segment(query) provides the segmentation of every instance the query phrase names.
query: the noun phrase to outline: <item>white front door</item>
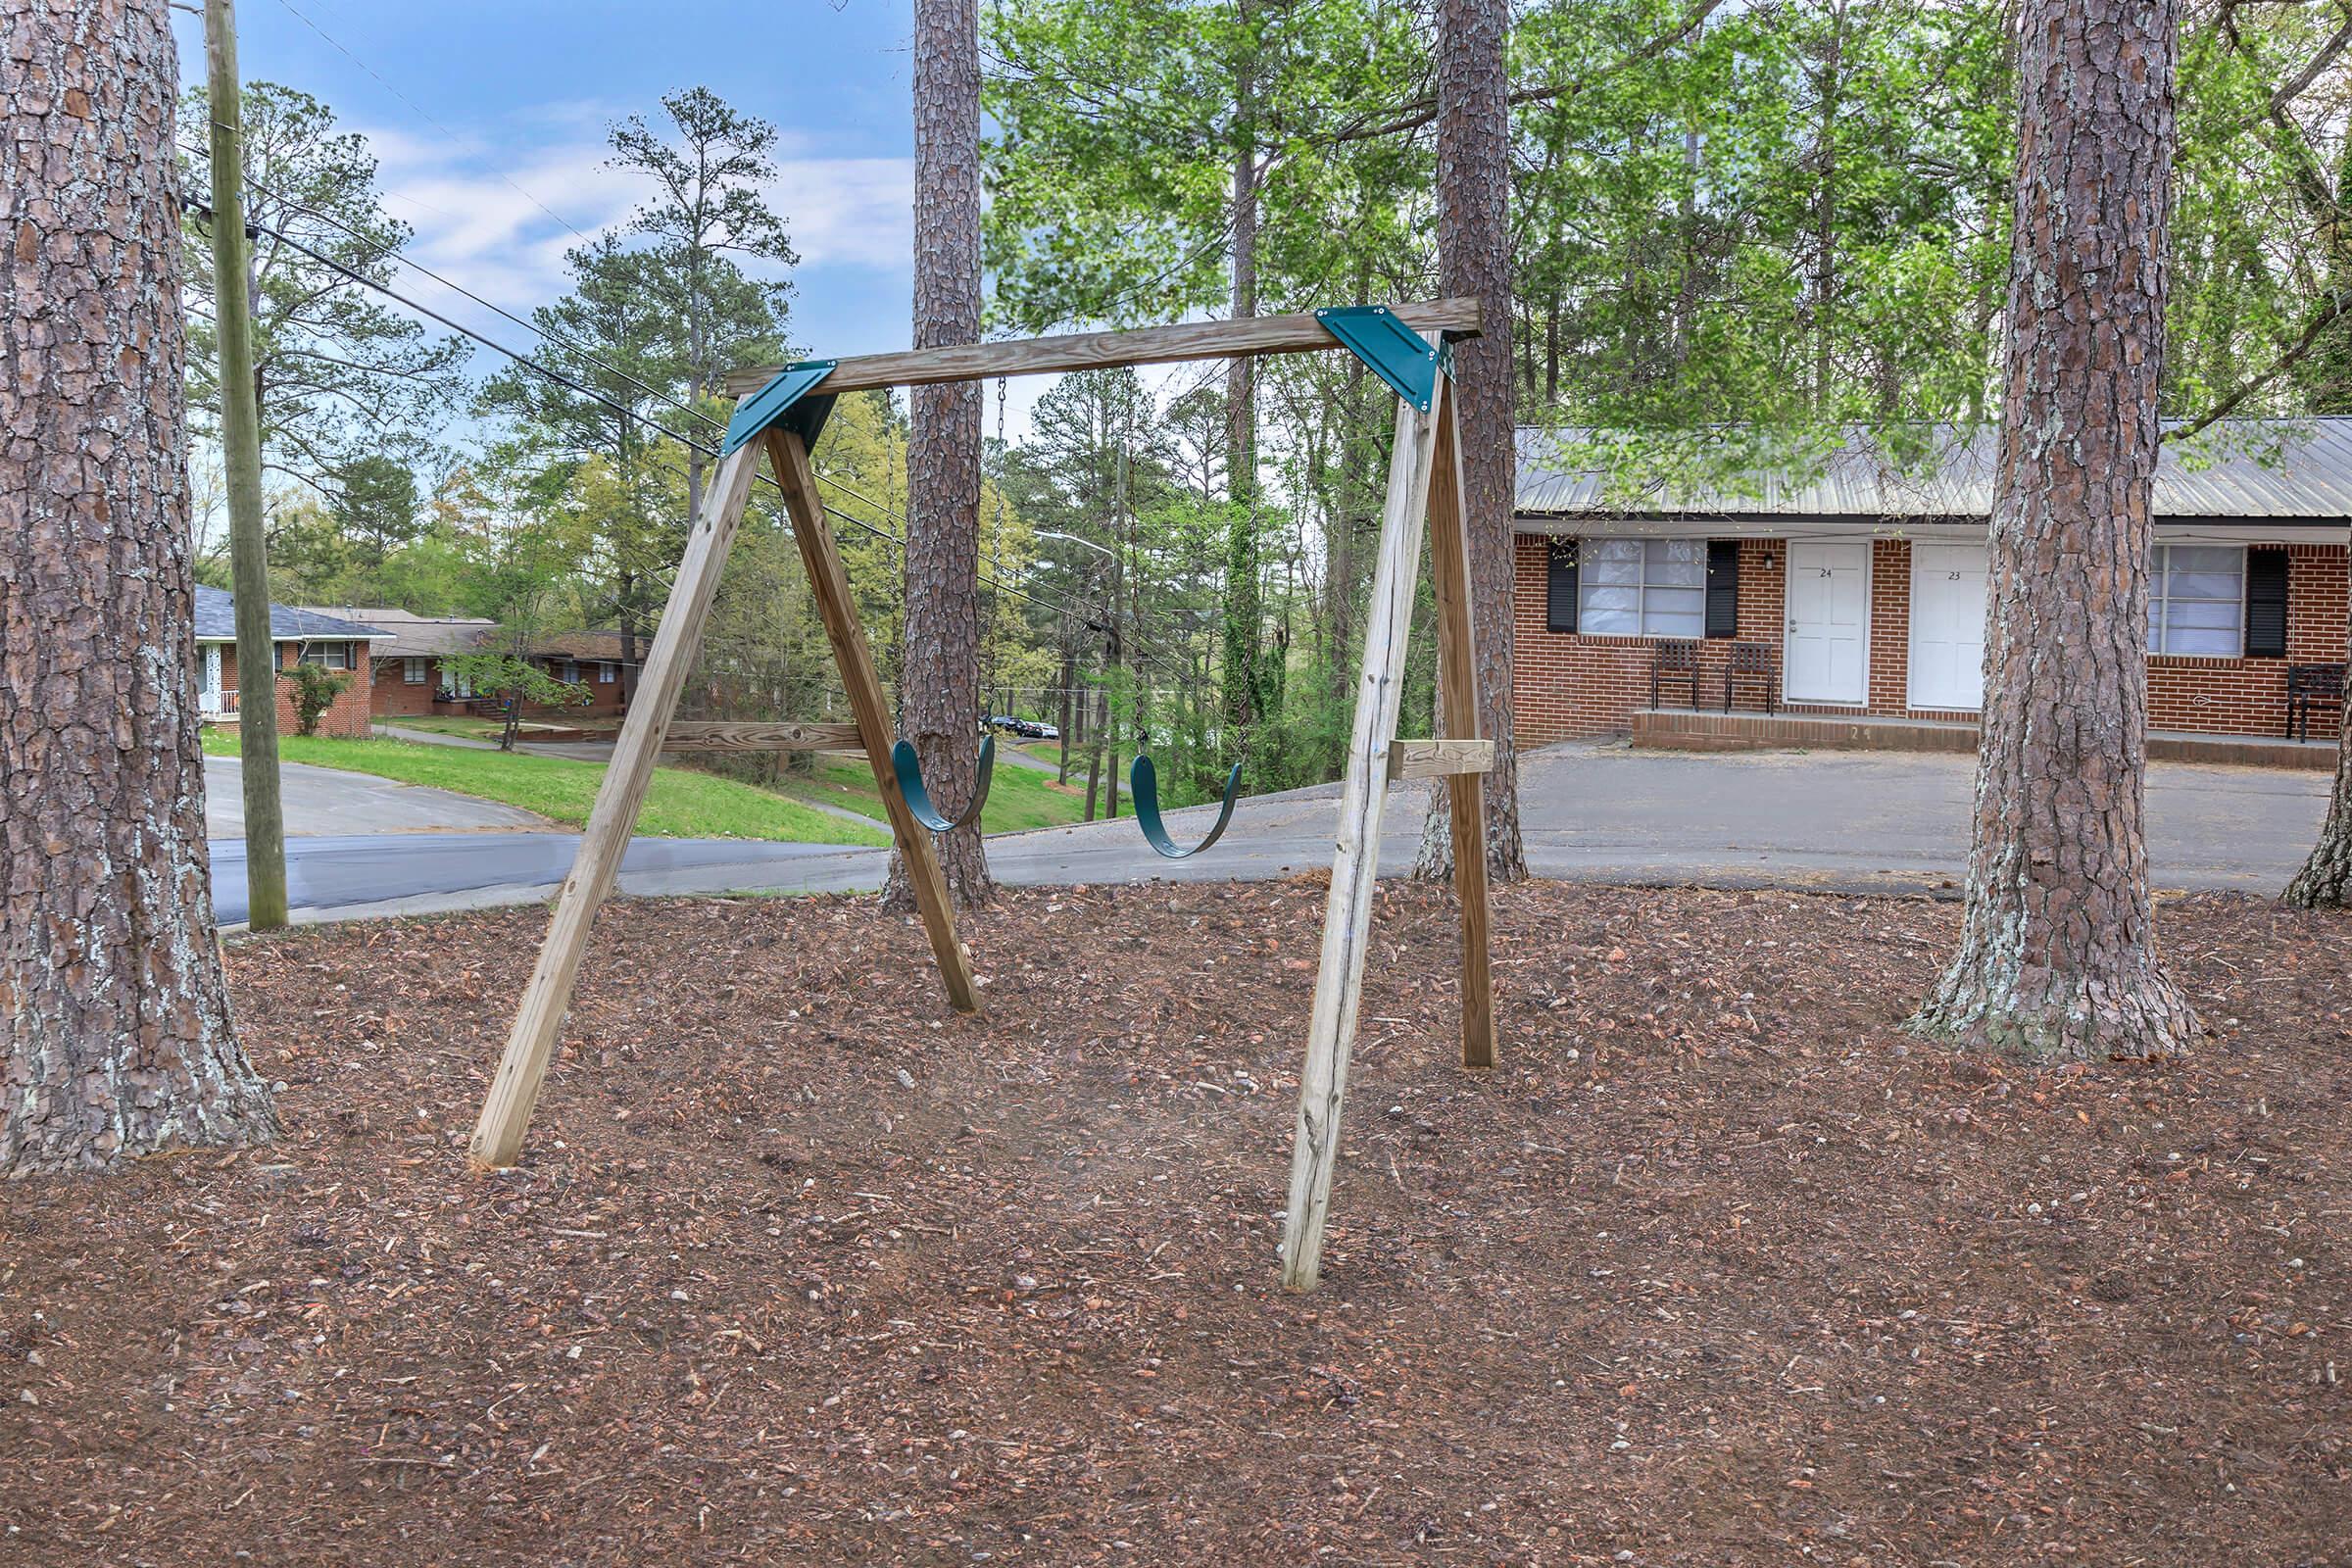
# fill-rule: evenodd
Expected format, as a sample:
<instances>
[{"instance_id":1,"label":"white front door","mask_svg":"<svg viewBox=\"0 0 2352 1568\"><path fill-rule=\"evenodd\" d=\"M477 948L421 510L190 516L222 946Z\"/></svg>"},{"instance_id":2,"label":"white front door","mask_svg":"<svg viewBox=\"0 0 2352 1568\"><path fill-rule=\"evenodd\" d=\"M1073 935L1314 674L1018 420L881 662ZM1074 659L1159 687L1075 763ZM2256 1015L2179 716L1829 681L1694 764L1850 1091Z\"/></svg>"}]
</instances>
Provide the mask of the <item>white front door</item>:
<instances>
[{"instance_id":1,"label":"white front door","mask_svg":"<svg viewBox=\"0 0 2352 1568\"><path fill-rule=\"evenodd\" d=\"M1785 661L1785 695L1788 701L1862 707L1867 700L1871 547L1868 542L1833 543L1791 541L1789 546Z\"/></svg>"},{"instance_id":2,"label":"white front door","mask_svg":"<svg viewBox=\"0 0 2352 1568\"><path fill-rule=\"evenodd\" d=\"M1979 544L1913 544L1910 609L1908 702L1912 709L1975 711L1981 710L1984 693L1983 666L1986 609L1987 548Z\"/></svg>"},{"instance_id":3,"label":"white front door","mask_svg":"<svg viewBox=\"0 0 2352 1568\"><path fill-rule=\"evenodd\" d=\"M205 644L202 649L202 670L200 686L200 715L218 715L225 710L222 688L223 665L221 644Z\"/></svg>"}]
</instances>

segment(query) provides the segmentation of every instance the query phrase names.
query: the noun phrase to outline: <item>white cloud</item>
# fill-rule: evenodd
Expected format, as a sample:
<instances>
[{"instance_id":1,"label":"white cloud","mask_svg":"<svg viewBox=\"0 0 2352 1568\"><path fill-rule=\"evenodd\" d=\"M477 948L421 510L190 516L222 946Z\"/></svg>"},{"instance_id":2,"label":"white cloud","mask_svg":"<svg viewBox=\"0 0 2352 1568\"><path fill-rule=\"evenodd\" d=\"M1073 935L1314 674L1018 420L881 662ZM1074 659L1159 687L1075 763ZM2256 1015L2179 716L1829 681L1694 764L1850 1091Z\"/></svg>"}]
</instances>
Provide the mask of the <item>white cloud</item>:
<instances>
[{"instance_id":1,"label":"white cloud","mask_svg":"<svg viewBox=\"0 0 2352 1568\"><path fill-rule=\"evenodd\" d=\"M560 125L566 134L557 141L427 140L395 129L366 132L380 161L380 182L389 210L416 230L408 252L420 262L519 315L564 290L564 253L589 237L625 230L632 212L653 193L644 176L608 166L608 147L585 124L587 106L566 106L525 113L523 123ZM804 269L839 266L902 274L910 268L912 174L910 159L822 157L802 137L788 135L777 153L778 175L767 190L771 204L782 215Z\"/></svg>"},{"instance_id":2,"label":"white cloud","mask_svg":"<svg viewBox=\"0 0 2352 1568\"><path fill-rule=\"evenodd\" d=\"M807 266L843 265L868 267L896 273L911 270L913 173L911 158L825 158L802 156L778 158L779 176L769 187L770 203L784 216L795 247Z\"/></svg>"}]
</instances>

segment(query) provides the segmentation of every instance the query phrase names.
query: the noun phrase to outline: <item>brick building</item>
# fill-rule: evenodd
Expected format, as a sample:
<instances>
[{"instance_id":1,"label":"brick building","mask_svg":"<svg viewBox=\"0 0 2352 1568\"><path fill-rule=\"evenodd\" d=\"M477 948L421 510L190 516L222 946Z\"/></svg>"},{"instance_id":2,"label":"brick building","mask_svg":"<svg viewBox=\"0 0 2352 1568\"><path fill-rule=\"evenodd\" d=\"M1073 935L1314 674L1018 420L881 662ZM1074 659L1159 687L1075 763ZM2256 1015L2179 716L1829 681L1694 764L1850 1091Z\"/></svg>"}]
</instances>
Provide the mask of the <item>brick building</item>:
<instances>
[{"instance_id":1,"label":"brick building","mask_svg":"<svg viewBox=\"0 0 2352 1568\"><path fill-rule=\"evenodd\" d=\"M290 668L302 662L358 674L319 719L318 734L345 737L367 737L370 731L370 684L367 677L371 649L389 640L389 634L374 626L286 606L270 605L270 628L278 668ZM253 683L241 680L237 666L233 595L221 589L198 586L194 612L201 715L209 722L233 723L252 693ZM291 735L296 727L289 681L272 677L280 732Z\"/></svg>"},{"instance_id":2,"label":"brick building","mask_svg":"<svg viewBox=\"0 0 2352 1568\"><path fill-rule=\"evenodd\" d=\"M1527 743L1626 732L1653 702L1722 710L1733 655L1769 671L1770 701L1787 713L1971 724L1982 701L1993 433L1946 446L1925 473L1890 471L1856 443L1834 455L1817 477L1751 471L1716 490L1656 494L1637 507L1609 503L1600 474L1562 467L1558 437L1522 431L1518 479L1514 697L1517 735ZM2188 466L2168 442L2156 481L2150 585L2150 730L2275 737L2284 733L2289 666L2342 664L2347 647L2347 527L2352 524L2352 417L2227 430ZM1768 680L1742 677L1729 699L1735 712L1761 712ZM1697 668L1694 683L1674 666L1686 658Z\"/></svg>"},{"instance_id":3,"label":"brick building","mask_svg":"<svg viewBox=\"0 0 2352 1568\"><path fill-rule=\"evenodd\" d=\"M307 612L363 621L387 633L389 643L376 648L371 677L373 713L377 720L472 710L491 694L479 693L448 662L456 657L496 651L498 622L484 618L420 615L393 608L346 606L311 608ZM625 710L624 692L632 687L649 639L638 638L632 660L617 631L558 633L545 639L528 658L555 678L578 685L587 696L584 704L549 705L525 703L526 718L576 720L617 716Z\"/></svg>"},{"instance_id":4,"label":"brick building","mask_svg":"<svg viewBox=\"0 0 2352 1568\"><path fill-rule=\"evenodd\" d=\"M545 638L532 657L556 679L577 684L588 694L585 706L563 709L564 716L595 719L617 716L626 710L626 693L634 689L644 655L650 647L650 636L640 636L630 645L615 631L581 631ZM532 704L527 710L537 716L540 708Z\"/></svg>"}]
</instances>

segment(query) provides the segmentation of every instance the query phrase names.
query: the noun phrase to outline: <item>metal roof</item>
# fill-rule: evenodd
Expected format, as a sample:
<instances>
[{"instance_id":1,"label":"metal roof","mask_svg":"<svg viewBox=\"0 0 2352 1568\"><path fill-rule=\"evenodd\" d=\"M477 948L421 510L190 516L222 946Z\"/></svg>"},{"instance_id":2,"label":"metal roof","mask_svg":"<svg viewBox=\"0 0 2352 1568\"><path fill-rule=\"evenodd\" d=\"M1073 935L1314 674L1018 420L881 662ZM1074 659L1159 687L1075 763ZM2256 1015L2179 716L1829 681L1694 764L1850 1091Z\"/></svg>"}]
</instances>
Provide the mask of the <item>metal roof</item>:
<instances>
[{"instance_id":1,"label":"metal roof","mask_svg":"<svg viewBox=\"0 0 2352 1568\"><path fill-rule=\"evenodd\" d=\"M322 639L391 641L390 635L375 627L274 603L270 606L271 637L278 640ZM225 590L199 585L195 588L194 624L198 641L234 641L235 635L233 596Z\"/></svg>"},{"instance_id":2,"label":"metal roof","mask_svg":"<svg viewBox=\"0 0 2352 1568\"><path fill-rule=\"evenodd\" d=\"M1661 484L1640 499L1605 496L1601 469L1563 466L1562 444L1606 443L1595 431L1523 428L1518 432L1517 513L1524 514L1853 516L1875 518L1983 518L1990 515L1997 428L1981 427L1965 435L1940 429L1930 436L1936 456L1917 472L1897 471L1864 433L1854 433L1823 463L1747 468L1721 486ZM2160 450L2153 508L2156 517L2297 519L2342 523L2352 519L2352 417L2314 417L2288 421L2221 421L2185 447L2169 441Z\"/></svg>"}]
</instances>

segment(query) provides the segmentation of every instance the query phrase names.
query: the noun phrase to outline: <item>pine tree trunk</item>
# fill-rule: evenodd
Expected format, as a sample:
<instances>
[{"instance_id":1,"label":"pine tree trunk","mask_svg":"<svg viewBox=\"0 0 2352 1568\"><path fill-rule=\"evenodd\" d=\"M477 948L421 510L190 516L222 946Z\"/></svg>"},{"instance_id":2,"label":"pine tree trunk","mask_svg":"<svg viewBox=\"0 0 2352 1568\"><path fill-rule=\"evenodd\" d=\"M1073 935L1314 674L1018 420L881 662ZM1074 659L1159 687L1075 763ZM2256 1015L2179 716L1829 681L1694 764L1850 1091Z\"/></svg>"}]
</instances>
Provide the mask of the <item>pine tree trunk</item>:
<instances>
[{"instance_id":1,"label":"pine tree trunk","mask_svg":"<svg viewBox=\"0 0 2352 1568\"><path fill-rule=\"evenodd\" d=\"M73 5L0 4L0 55L9 82L0 121L11 176L0 188L12 259L0 298L0 427L12 436L0 455L0 1175L96 1166L165 1148L259 1142L273 1131L269 1097L235 1041L215 931L198 734L185 439L179 230L172 138L177 102L176 56L164 0L82 0Z\"/></svg>"},{"instance_id":2,"label":"pine tree trunk","mask_svg":"<svg viewBox=\"0 0 2352 1568\"><path fill-rule=\"evenodd\" d=\"M1491 878L1507 883L1527 876L1519 819L1511 692L1515 479L1515 417L1511 340L1514 322L1509 233L1509 128L1505 54L1509 22L1508 0L1442 0L1439 20L1437 142L1441 294L1478 297L1482 303L1482 336L1455 345L1455 373L1476 645L1481 734L1495 741L1494 768L1484 779L1488 858ZM1446 781L1436 780L1414 872L1421 877L1451 877L1450 814Z\"/></svg>"},{"instance_id":3,"label":"pine tree trunk","mask_svg":"<svg viewBox=\"0 0 2352 1568\"><path fill-rule=\"evenodd\" d=\"M2026 0L2020 35L2021 153L2016 184L2004 411L1992 523L1985 696L1963 931L1956 957L1913 1023L1917 1032L1962 1045L2071 1058L2181 1052L2199 1029L2192 1007L2159 964L2142 830L2151 479L2157 457L2180 5L2099 0Z\"/></svg>"},{"instance_id":4,"label":"pine tree trunk","mask_svg":"<svg viewBox=\"0 0 2352 1568\"><path fill-rule=\"evenodd\" d=\"M929 791L947 812L959 812L977 786L980 627L977 578L982 398L977 383L911 388L903 663L899 696L901 734L914 745ZM978 22L974 0L917 0L914 36L915 179L914 345L920 349L977 342L981 323ZM995 891L977 822L940 837L940 858L953 898L965 907L987 903ZM894 855L884 902L892 908L913 907L901 858Z\"/></svg>"},{"instance_id":5,"label":"pine tree trunk","mask_svg":"<svg viewBox=\"0 0 2352 1568\"><path fill-rule=\"evenodd\" d=\"M2346 704L2339 716L2339 752L2335 777L2326 816L2312 854L2281 895L2285 903L2307 908L2340 908L2352 904L2352 704ZM2347 633L2348 649L2352 649L2352 630Z\"/></svg>"},{"instance_id":6,"label":"pine tree trunk","mask_svg":"<svg viewBox=\"0 0 2352 1568\"><path fill-rule=\"evenodd\" d=\"M1271 716L1262 710L1260 555L1257 527L1257 451L1255 439L1255 360L1246 356L1233 359L1227 367L1228 497L1232 510L1228 527L1224 615L1221 636L1224 669L1223 705L1230 750L1248 752L1253 727ZM1257 217L1254 79L1250 54L1254 40L1245 40L1236 78L1236 140L1232 185L1232 318L1245 320L1257 315ZM1238 17L1245 31L1250 24L1250 0L1241 0Z\"/></svg>"}]
</instances>

